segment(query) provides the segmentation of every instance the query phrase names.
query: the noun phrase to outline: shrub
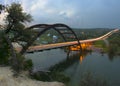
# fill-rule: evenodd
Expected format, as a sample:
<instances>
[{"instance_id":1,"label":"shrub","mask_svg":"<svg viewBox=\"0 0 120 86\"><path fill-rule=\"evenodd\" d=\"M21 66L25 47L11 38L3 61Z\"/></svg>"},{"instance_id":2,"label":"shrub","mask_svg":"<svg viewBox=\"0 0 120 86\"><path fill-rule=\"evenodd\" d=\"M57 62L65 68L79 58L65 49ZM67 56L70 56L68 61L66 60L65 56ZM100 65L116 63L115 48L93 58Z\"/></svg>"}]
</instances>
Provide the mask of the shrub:
<instances>
[{"instance_id":1,"label":"shrub","mask_svg":"<svg viewBox=\"0 0 120 86\"><path fill-rule=\"evenodd\" d=\"M67 84L70 80L70 78L64 74L58 71L52 71L50 75L53 81L55 81L62 82Z\"/></svg>"},{"instance_id":2,"label":"shrub","mask_svg":"<svg viewBox=\"0 0 120 86\"><path fill-rule=\"evenodd\" d=\"M18 53L16 54L17 56L16 55L17 59L16 57L16 63L18 64L14 65L13 69L18 72L22 71L23 70L28 70L32 69L33 64L32 61L33 60L26 60L24 56Z\"/></svg>"},{"instance_id":3,"label":"shrub","mask_svg":"<svg viewBox=\"0 0 120 86\"><path fill-rule=\"evenodd\" d=\"M24 70L31 70L33 66L32 60L30 59L26 60L24 62Z\"/></svg>"},{"instance_id":4,"label":"shrub","mask_svg":"<svg viewBox=\"0 0 120 86\"><path fill-rule=\"evenodd\" d=\"M10 52L8 43L7 42L3 36L1 34L0 37L0 65L8 65L9 61Z\"/></svg>"}]
</instances>

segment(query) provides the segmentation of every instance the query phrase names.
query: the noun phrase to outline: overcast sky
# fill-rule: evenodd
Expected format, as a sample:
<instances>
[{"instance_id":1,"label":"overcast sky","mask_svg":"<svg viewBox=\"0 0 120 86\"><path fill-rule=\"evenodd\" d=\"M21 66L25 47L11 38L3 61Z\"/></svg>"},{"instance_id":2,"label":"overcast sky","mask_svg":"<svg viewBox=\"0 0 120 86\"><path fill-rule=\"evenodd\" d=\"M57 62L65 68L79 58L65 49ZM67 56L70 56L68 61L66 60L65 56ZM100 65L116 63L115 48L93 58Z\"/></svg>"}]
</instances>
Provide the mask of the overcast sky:
<instances>
[{"instance_id":1,"label":"overcast sky","mask_svg":"<svg viewBox=\"0 0 120 86\"><path fill-rule=\"evenodd\" d=\"M0 3L4 4L8 4L15 1L15 2L19 1L17 2L21 3L25 12L30 13L33 17L34 21L32 22L33 24L44 23L51 23L49 24L58 23L64 23L70 26L70 27L85 28L94 28L98 27L99 28L103 27L112 28L120 27L120 0L0 0Z\"/></svg>"}]
</instances>

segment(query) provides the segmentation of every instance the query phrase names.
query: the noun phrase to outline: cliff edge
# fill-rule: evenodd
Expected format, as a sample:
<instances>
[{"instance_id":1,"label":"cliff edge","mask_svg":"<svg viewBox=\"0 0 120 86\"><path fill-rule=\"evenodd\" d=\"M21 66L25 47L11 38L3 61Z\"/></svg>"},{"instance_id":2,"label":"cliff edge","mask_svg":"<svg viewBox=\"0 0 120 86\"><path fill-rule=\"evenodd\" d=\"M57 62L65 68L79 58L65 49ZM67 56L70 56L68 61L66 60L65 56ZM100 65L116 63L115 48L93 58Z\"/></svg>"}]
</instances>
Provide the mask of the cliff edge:
<instances>
[{"instance_id":1,"label":"cliff edge","mask_svg":"<svg viewBox=\"0 0 120 86\"><path fill-rule=\"evenodd\" d=\"M13 73L11 69L9 68L11 67L0 67L0 86L66 86L62 83L58 82L45 82L39 81L32 79L29 78L25 75L27 74L21 74L21 75L17 77L13 77Z\"/></svg>"}]
</instances>

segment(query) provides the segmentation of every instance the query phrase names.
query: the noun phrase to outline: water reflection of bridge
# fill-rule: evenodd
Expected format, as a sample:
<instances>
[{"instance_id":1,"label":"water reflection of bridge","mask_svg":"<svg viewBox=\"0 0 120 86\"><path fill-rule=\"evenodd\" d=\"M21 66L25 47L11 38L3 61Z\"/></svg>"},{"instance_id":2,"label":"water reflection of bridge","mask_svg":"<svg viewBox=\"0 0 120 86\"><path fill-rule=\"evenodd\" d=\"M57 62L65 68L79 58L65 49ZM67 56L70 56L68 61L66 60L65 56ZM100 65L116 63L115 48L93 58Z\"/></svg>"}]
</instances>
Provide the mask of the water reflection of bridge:
<instances>
[{"instance_id":1,"label":"water reflection of bridge","mask_svg":"<svg viewBox=\"0 0 120 86\"><path fill-rule=\"evenodd\" d=\"M33 36L32 40L30 40L27 44L26 42L26 46L20 47L16 47L15 49L20 52L22 53L29 52L33 52L47 50L57 48L69 46L74 46L69 48L71 48L71 50L79 49L80 50L83 48L84 49L90 46L92 42L105 39L107 38L114 33L120 30L118 29L116 29L111 31L104 35L97 38L90 39L84 40L79 40L77 36L73 30L69 27L67 25L61 24L55 24L51 25L45 24L39 24L37 25L32 26L26 29L29 29L38 30L37 35ZM32 46L32 45L36 39L46 32L47 31L51 29L54 29L64 40L64 42L60 43L48 44L44 45L40 45ZM76 45L80 45L78 46L76 48Z\"/></svg>"},{"instance_id":2,"label":"water reflection of bridge","mask_svg":"<svg viewBox=\"0 0 120 86\"><path fill-rule=\"evenodd\" d=\"M81 64L82 62L83 61L85 57L89 52L83 52L81 53L77 52L70 55L70 56L65 59L67 60L64 60L54 65L49 68L50 71L56 71L56 70L60 72L61 71L63 71L72 65L77 61L80 61Z\"/></svg>"}]
</instances>

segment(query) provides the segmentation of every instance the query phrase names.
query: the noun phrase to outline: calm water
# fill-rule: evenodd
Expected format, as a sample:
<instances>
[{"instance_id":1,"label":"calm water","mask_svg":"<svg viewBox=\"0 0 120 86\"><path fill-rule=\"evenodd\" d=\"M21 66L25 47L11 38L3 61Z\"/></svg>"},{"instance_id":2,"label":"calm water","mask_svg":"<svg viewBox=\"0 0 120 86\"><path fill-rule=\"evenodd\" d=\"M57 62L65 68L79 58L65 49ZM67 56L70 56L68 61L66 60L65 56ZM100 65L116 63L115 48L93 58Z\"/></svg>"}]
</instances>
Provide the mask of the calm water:
<instances>
[{"instance_id":1,"label":"calm water","mask_svg":"<svg viewBox=\"0 0 120 86\"><path fill-rule=\"evenodd\" d=\"M61 66L63 67L63 71L65 75L69 76L71 80L70 81L69 86L79 86L80 80L82 75L87 72L91 72L92 74L97 75L97 76L107 80L111 86L120 86L120 56L116 56L113 58L109 57L107 54L103 54L103 55L100 53L99 52L85 53L81 56L76 52L72 52L69 58L67 56L65 51L61 49L55 49L53 50L45 51L41 52L37 52L33 54L29 54L25 55L28 56L26 57L32 59L34 64L34 69L47 70L52 66L54 69L54 66L58 66L58 70L61 64L66 65L65 67Z\"/></svg>"}]
</instances>

